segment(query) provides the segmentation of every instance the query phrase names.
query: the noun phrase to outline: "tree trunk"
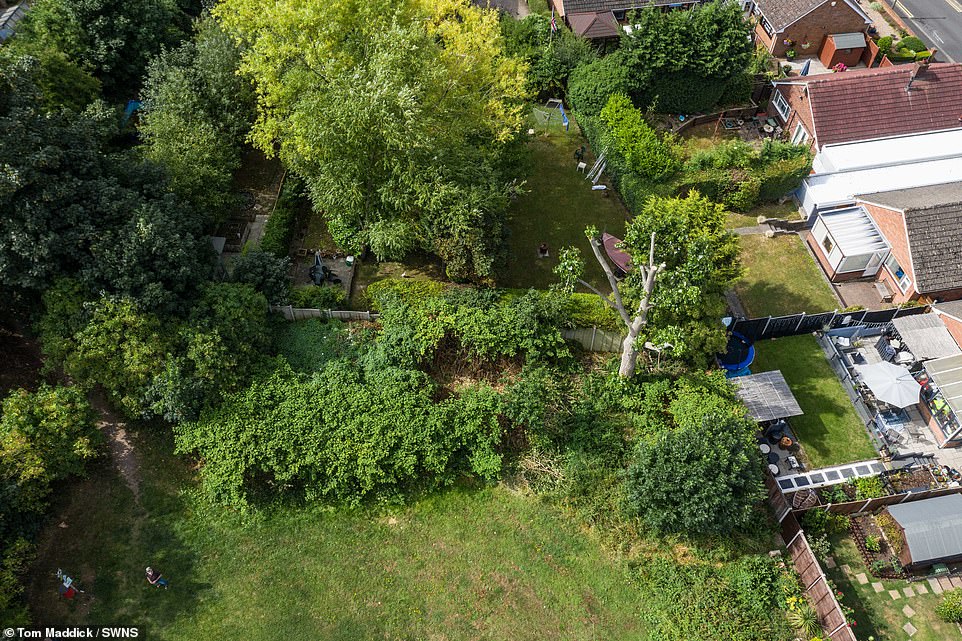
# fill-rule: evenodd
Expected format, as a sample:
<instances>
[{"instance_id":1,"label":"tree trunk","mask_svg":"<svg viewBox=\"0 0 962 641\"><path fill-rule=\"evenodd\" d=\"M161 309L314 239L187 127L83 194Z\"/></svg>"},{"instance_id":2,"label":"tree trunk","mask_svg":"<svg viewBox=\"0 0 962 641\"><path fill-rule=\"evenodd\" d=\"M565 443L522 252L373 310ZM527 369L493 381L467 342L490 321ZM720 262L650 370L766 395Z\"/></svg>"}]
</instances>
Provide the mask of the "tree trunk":
<instances>
[{"instance_id":1,"label":"tree trunk","mask_svg":"<svg viewBox=\"0 0 962 641\"><path fill-rule=\"evenodd\" d=\"M629 335L624 339L620 366L619 371L619 376L629 378L633 376L635 372L638 354L634 343L637 336L636 332L629 331Z\"/></svg>"}]
</instances>

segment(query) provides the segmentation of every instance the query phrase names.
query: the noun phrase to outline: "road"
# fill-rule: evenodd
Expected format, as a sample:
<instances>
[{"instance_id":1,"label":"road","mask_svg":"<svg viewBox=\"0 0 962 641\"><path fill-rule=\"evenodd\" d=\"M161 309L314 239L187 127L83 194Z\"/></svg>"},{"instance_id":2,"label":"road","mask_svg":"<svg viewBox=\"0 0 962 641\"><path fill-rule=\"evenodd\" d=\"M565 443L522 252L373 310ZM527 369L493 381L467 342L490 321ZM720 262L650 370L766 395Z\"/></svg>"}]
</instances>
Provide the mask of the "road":
<instances>
[{"instance_id":1,"label":"road","mask_svg":"<svg viewBox=\"0 0 962 641\"><path fill-rule=\"evenodd\" d=\"M927 45L938 50L937 61L962 61L962 0L896 0L894 6L896 11Z\"/></svg>"}]
</instances>

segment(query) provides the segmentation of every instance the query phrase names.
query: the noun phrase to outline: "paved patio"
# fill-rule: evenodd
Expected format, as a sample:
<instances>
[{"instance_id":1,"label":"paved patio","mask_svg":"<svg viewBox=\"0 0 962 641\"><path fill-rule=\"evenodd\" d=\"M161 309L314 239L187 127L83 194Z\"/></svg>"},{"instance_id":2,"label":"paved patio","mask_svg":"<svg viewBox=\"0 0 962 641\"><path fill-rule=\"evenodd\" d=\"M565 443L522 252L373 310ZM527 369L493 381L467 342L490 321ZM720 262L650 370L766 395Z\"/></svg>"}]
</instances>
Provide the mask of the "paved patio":
<instances>
[{"instance_id":1,"label":"paved patio","mask_svg":"<svg viewBox=\"0 0 962 641\"><path fill-rule=\"evenodd\" d=\"M783 67L786 65L790 66L793 70L789 73L789 77L799 77L802 69L806 62L811 60L807 76L812 76L829 73L835 73L830 69L825 67L816 55L810 57L798 58L790 62L783 58L778 59L779 65ZM863 62L860 62L855 66L849 69L867 68Z\"/></svg>"},{"instance_id":2,"label":"paved patio","mask_svg":"<svg viewBox=\"0 0 962 641\"><path fill-rule=\"evenodd\" d=\"M893 304L889 302L882 301L873 281L851 281L842 283L832 283L832 288L841 301L844 307L860 306L869 310L879 310L891 308Z\"/></svg>"}]
</instances>

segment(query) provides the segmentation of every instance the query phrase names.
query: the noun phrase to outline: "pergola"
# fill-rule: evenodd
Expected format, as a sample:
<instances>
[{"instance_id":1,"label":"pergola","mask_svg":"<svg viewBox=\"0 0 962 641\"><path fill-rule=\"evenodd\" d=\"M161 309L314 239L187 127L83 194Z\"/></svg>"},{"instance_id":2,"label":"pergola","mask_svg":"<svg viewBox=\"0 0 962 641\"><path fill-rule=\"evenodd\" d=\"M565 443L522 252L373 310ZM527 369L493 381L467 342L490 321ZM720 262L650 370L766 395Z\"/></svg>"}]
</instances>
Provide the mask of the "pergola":
<instances>
[{"instance_id":1,"label":"pergola","mask_svg":"<svg viewBox=\"0 0 962 641\"><path fill-rule=\"evenodd\" d=\"M731 379L737 388L736 393L748 409L748 414L758 422L766 422L788 417L802 415L803 413L781 372L776 370L738 377Z\"/></svg>"}]
</instances>

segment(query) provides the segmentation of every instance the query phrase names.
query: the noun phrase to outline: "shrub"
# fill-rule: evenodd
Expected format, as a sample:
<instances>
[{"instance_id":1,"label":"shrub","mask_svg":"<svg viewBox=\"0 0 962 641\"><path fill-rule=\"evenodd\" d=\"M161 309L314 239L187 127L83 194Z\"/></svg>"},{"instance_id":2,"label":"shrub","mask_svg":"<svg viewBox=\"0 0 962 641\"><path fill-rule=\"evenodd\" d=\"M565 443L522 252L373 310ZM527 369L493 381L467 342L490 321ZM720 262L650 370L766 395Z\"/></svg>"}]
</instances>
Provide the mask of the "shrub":
<instances>
[{"instance_id":1,"label":"shrub","mask_svg":"<svg viewBox=\"0 0 962 641\"><path fill-rule=\"evenodd\" d=\"M381 312L380 300L387 299L394 300L390 295L395 293L403 302L414 304L427 299L440 296L449 286L441 281L409 279L384 279L370 284L365 291L370 302L371 310L377 312Z\"/></svg>"},{"instance_id":2,"label":"shrub","mask_svg":"<svg viewBox=\"0 0 962 641\"><path fill-rule=\"evenodd\" d=\"M613 94L631 94L634 84L631 75L631 69L619 51L596 60L581 64L572 72L568 86L569 98L572 105L579 113L590 116L599 114Z\"/></svg>"},{"instance_id":3,"label":"shrub","mask_svg":"<svg viewBox=\"0 0 962 641\"><path fill-rule=\"evenodd\" d=\"M936 607L936 614L942 621L953 623L962 623L962 589L954 589L945 593L942 600Z\"/></svg>"},{"instance_id":4,"label":"shrub","mask_svg":"<svg viewBox=\"0 0 962 641\"><path fill-rule=\"evenodd\" d=\"M728 140L693 154L686 164L686 168L695 170L714 169L747 168L755 162L758 156L754 148L746 142L739 140Z\"/></svg>"},{"instance_id":5,"label":"shrub","mask_svg":"<svg viewBox=\"0 0 962 641\"><path fill-rule=\"evenodd\" d=\"M897 555L901 552L904 542L899 526L888 513L883 512L875 517L876 522L885 535L886 539L891 547L893 552Z\"/></svg>"},{"instance_id":6,"label":"shrub","mask_svg":"<svg viewBox=\"0 0 962 641\"><path fill-rule=\"evenodd\" d=\"M915 36L908 36L901 39L899 43L899 48L902 49L904 48L916 53L926 51L927 47L922 40Z\"/></svg>"},{"instance_id":7,"label":"shrub","mask_svg":"<svg viewBox=\"0 0 962 641\"><path fill-rule=\"evenodd\" d=\"M670 135L659 136L645 120L642 112L634 107L628 97L623 94L613 94L609 99L600 114L599 120L602 124L602 145L608 152L609 161L618 171L620 175L632 173L653 181L662 180L678 168L678 146Z\"/></svg>"},{"instance_id":8,"label":"shrub","mask_svg":"<svg viewBox=\"0 0 962 641\"><path fill-rule=\"evenodd\" d=\"M251 251L236 258L231 265L231 279L235 282L248 284L265 296L271 305L286 304L290 293L288 273L290 266L290 259L286 257L279 257L274 254L261 251Z\"/></svg>"},{"instance_id":9,"label":"shrub","mask_svg":"<svg viewBox=\"0 0 962 641\"><path fill-rule=\"evenodd\" d=\"M818 634L821 630L818 616L814 608L806 601L802 601L789 610L786 616L790 625L796 630L800 631L807 637L812 637Z\"/></svg>"},{"instance_id":10,"label":"shrub","mask_svg":"<svg viewBox=\"0 0 962 641\"><path fill-rule=\"evenodd\" d=\"M325 286L306 285L291 288L290 297L290 304L295 307L313 309L330 310L343 309L347 303L347 296L344 290L340 285Z\"/></svg>"},{"instance_id":11,"label":"shrub","mask_svg":"<svg viewBox=\"0 0 962 641\"><path fill-rule=\"evenodd\" d=\"M867 535L865 541L865 545L868 550L875 553L881 553L881 537L877 535Z\"/></svg>"},{"instance_id":12,"label":"shrub","mask_svg":"<svg viewBox=\"0 0 962 641\"><path fill-rule=\"evenodd\" d=\"M290 246L297 226L297 207L301 182L291 175L285 182L273 211L266 222L263 235L260 242L260 250L274 255L280 258L287 258L290 253Z\"/></svg>"},{"instance_id":13,"label":"shrub","mask_svg":"<svg viewBox=\"0 0 962 641\"><path fill-rule=\"evenodd\" d=\"M595 327L611 331L621 331L623 325L616 312L602 302L596 294L574 293L569 298L566 310L569 322L575 327Z\"/></svg>"},{"instance_id":14,"label":"shrub","mask_svg":"<svg viewBox=\"0 0 962 641\"><path fill-rule=\"evenodd\" d=\"M885 36L878 39L876 43L879 48L879 55L887 55L892 50L893 40L893 36Z\"/></svg>"},{"instance_id":15,"label":"shrub","mask_svg":"<svg viewBox=\"0 0 962 641\"><path fill-rule=\"evenodd\" d=\"M345 324L336 320L323 320L315 318L296 322L285 322L276 329L274 336L274 343L278 354L286 359L295 371L309 373L323 370L328 362L342 358L355 357L357 351Z\"/></svg>"},{"instance_id":16,"label":"shrub","mask_svg":"<svg viewBox=\"0 0 962 641\"><path fill-rule=\"evenodd\" d=\"M758 199L762 202L768 202L778 200L799 187L804 179L811 172L811 155L806 152L806 154L792 159L779 160L770 164L759 172L760 185Z\"/></svg>"},{"instance_id":17,"label":"shrub","mask_svg":"<svg viewBox=\"0 0 962 641\"><path fill-rule=\"evenodd\" d=\"M831 545L826 535L823 534L819 536L809 538L809 544L813 552L817 558L823 561L831 554Z\"/></svg>"},{"instance_id":18,"label":"shrub","mask_svg":"<svg viewBox=\"0 0 962 641\"><path fill-rule=\"evenodd\" d=\"M888 495L883 482L881 476L874 476L856 479L855 483L856 493L856 500L862 500L878 498Z\"/></svg>"},{"instance_id":19,"label":"shrub","mask_svg":"<svg viewBox=\"0 0 962 641\"><path fill-rule=\"evenodd\" d=\"M758 202L761 185L760 179L754 176L749 176L740 183L737 190L726 195L722 202L731 210L741 212L746 212L755 206Z\"/></svg>"}]
</instances>

